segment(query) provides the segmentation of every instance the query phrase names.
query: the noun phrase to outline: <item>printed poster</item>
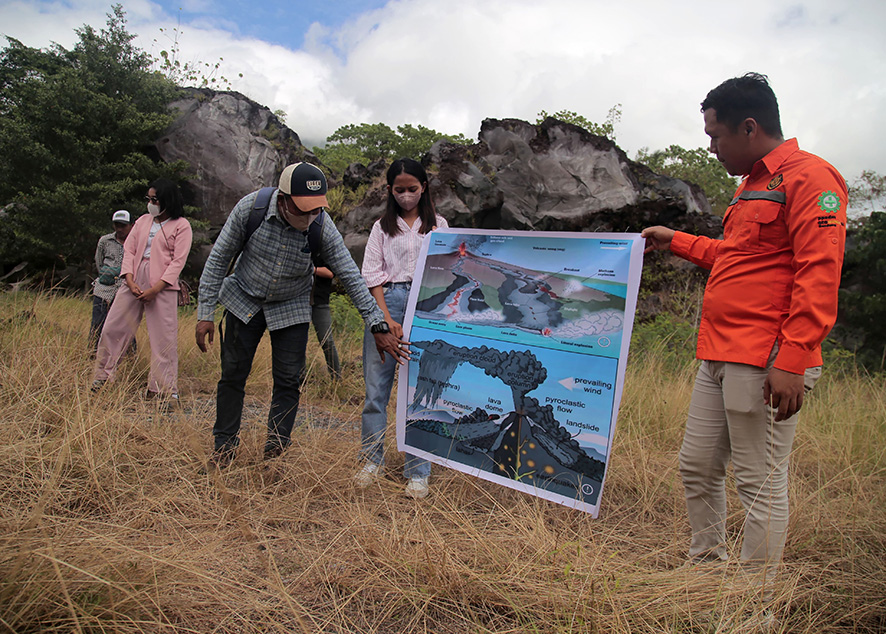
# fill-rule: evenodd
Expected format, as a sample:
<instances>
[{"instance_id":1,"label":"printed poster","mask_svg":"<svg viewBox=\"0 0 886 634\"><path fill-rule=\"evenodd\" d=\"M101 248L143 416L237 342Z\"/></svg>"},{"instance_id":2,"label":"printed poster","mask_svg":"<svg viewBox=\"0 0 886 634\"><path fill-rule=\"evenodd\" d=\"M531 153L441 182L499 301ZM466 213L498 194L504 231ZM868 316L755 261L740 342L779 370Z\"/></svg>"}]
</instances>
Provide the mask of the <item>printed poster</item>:
<instances>
[{"instance_id":1,"label":"printed poster","mask_svg":"<svg viewBox=\"0 0 886 634\"><path fill-rule=\"evenodd\" d=\"M618 413L642 265L643 240L636 234L570 233L456 229L440 229L426 236L418 262L404 323L405 336L411 343L412 360L400 368L397 415L398 449L463 472L590 513L597 516Z\"/></svg>"}]
</instances>

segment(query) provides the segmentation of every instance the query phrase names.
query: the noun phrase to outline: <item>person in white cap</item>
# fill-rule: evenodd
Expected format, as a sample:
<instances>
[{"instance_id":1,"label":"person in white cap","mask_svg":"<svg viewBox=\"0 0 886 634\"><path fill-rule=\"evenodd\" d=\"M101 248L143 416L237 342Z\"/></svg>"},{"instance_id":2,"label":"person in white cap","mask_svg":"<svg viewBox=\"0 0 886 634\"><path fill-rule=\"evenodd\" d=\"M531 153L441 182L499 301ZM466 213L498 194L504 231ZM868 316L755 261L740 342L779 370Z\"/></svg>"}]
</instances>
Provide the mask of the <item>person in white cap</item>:
<instances>
[{"instance_id":1,"label":"person in white cap","mask_svg":"<svg viewBox=\"0 0 886 634\"><path fill-rule=\"evenodd\" d=\"M113 212L112 219L114 231L101 237L98 242L95 254L95 264L98 275L93 284L93 298L92 317L89 332L89 339L91 351L94 357L96 351L101 332L109 310L117 291L124 281L120 274L123 257L123 245L132 228L130 213L124 209Z\"/></svg>"},{"instance_id":2,"label":"person in white cap","mask_svg":"<svg viewBox=\"0 0 886 634\"><path fill-rule=\"evenodd\" d=\"M408 344L392 334L331 218L322 209L328 207L326 177L320 169L307 163L297 163L284 168L260 224L249 234L249 220L260 191L249 194L235 205L209 255L200 280L197 309L196 344L203 353L214 340L216 304L225 306L224 331L220 327L221 376L217 389L217 408L211 464L217 467L228 467L238 446L245 386L258 344L267 329L271 333L273 390L264 455L266 459L277 457L288 447L298 408L311 315L310 297L315 269L312 260L311 224L319 223L319 253L328 268L337 276L368 326L372 327L379 357L389 354L400 364L409 358ZM225 276L234 258L236 262L230 275Z\"/></svg>"}]
</instances>

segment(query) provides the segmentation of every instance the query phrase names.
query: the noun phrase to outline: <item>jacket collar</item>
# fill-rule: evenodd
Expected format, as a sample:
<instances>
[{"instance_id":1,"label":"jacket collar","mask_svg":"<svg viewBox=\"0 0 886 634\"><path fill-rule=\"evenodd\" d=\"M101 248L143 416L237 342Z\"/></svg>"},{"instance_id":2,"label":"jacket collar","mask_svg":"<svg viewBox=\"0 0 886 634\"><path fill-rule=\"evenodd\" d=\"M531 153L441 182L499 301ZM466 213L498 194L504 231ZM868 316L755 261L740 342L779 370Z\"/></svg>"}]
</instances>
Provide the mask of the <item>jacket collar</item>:
<instances>
[{"instance_id":1,"label":"jacket collar","mask_svg":"<svg viewBox=\"0 0 886 634\"><path fill-rule=\"evenodd\" d=\"M782 143L757 162L752 170L752 175L760 170L764 170L769 174L774 174L790 156L799 150L798 142L796 138L791 138Z\"/></svg>"}]
</instances>

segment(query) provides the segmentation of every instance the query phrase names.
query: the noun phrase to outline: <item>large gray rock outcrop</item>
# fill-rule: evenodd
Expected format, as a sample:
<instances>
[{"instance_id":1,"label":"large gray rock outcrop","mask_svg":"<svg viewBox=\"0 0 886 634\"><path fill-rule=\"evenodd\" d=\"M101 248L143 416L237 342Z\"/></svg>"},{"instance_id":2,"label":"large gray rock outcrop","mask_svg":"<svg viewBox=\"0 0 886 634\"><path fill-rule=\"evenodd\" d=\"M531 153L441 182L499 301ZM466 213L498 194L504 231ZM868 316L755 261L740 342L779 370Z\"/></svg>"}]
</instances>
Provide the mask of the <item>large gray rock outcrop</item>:
<instances>
[{"instance_id":1,"label":"large gray rock outcrop","mask_svg":"<svg viewBox=\"0 0 886 634\"><path fill-rule=\"evenodd\" d=\"M245 195L263 186L274 185L282 168L293 162L304 160L317 163L316 157L303 146L297 134L284 125L270 110L235 92L218 92L207 89L186 89L181 98L169 106L178 113L175 121L155 144L159 156L166 162L181 160L189 162L192 177L185 195L187 202L200 209L200 218L209 221L216 233L234 205Z\"/></svg>"},{"instance_id":2,"label":"large gray rock outcrop","mask_svg":"<svg viewBox=\"0 0 886 634\"><path fill-rule=\"evenodd\" d=\"M437 210L454 226L499 229L561 231L637 232L650 225L665 224L696 233L715 236L721 232L720 219L712 215L709 204L699 188L684 181L656 174L646 167L632 161L609 139L596 136L577 126L548 118L540 126L513 119L483 121L477 145L461 146L446 142L438 142L424 158ZM338 224L356 260L360 262L372 224L382 213L386 198L385 184L379 181L357 208L349 212Z\"/></svg>"}]
</instances>

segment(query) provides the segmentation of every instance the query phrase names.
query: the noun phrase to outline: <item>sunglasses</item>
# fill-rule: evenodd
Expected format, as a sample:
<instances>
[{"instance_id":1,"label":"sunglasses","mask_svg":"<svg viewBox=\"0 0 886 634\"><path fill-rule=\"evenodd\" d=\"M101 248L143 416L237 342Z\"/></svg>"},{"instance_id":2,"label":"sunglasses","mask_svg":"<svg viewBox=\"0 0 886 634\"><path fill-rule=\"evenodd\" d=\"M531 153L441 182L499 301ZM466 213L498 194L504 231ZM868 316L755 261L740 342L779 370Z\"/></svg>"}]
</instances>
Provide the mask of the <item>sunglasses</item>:
<instances>
[{"instance_id":1,"label":"sunglasses","mask_svg":"<svg viewBox=\"0 0 886 634\"><path fill-rule=\"evenodd\" d=\"M145 200L154 203L159 203L159 198L155 196L145 196Z\"/></svg>"}]
</instances>

